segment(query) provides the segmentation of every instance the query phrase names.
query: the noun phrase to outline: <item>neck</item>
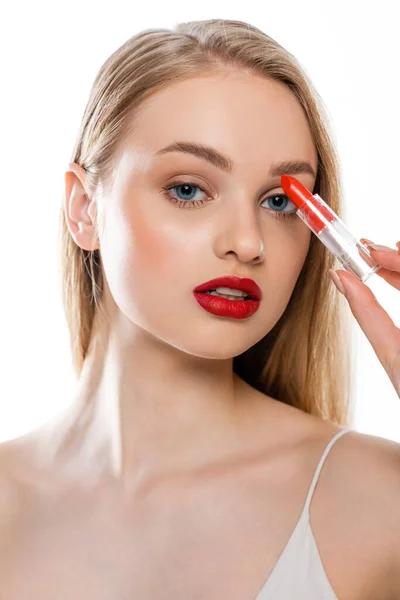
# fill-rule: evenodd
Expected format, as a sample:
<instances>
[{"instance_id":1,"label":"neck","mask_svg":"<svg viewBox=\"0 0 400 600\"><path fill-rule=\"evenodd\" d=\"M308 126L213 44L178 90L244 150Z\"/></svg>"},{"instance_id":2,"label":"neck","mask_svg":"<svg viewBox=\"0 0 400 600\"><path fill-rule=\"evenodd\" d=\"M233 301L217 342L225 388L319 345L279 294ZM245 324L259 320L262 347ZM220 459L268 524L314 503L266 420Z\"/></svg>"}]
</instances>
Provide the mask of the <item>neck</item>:
<instances>
[{"instance_id":1,"label":"neck","mask_svg":"<svg viewBox=\"0 0 400 600\"><path fill-rule=\"evenodd\" d=\"M53 445L42 453L55 464L62 464L70 476L92 484L105 477L110 478L125 489L132 489L146 482L174 473L192 471L242 453L251 436L251 426L245 433L254 412L250 401L249 386L232 371L232 359L211 359L198 357L175 348L138 327L132 331L132 323L120 318L120 322L94 335L78 383L74 403L45 439ZM129 325L131 330L128 337L125 331Z\"/></svg>"}]
</instances>

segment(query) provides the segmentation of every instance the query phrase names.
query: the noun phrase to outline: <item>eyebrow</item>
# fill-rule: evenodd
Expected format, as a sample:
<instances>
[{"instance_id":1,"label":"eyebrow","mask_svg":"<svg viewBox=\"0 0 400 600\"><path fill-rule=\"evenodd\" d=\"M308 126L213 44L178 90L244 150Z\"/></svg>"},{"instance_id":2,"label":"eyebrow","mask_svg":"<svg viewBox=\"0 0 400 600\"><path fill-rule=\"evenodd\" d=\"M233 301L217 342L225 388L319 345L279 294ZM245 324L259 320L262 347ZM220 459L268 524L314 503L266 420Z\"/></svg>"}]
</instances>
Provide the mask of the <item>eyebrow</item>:
<instances>
[{"instance_id":1,"label":"eyebrow","mask_svg":"<svg viewBox=\"0 0 400 600\"><path fill-rule=\"evenodd\" d=\"M210 146L199 144L194 142L178 141L170 144L156 152L156 156L171 152L180 152L190 154L207 161L216 167L227 173L232 173L235 166L234 162L229 158ZM301 173L308 173L315 177L317 176L309 161L293 160L291 161L285 161L272 165L270 169L269 176L273 177L285 174L290 175L295 175Z\"/></svg>"}]
</instances>

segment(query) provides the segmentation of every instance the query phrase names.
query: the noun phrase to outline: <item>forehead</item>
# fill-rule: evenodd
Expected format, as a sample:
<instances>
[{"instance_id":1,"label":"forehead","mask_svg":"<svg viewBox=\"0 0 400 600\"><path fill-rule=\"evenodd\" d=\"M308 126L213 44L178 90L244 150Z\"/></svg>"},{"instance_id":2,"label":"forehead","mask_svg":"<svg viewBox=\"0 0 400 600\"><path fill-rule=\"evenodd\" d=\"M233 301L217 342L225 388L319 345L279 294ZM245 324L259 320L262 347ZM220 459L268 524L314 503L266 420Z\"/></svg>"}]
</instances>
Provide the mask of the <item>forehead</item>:
<instances>
[{"instance_id":1,"label":"forehead","mask_svg":"<svg viewBox=\"0 0 400 600\"><path fill-rule=\"evenodd\" d=\"M134 115L135 127L124 142L123 147L128 150L140 146L145 154L149 159L161 148L176 140L189 140L214 146L232 158L236 164L258 164L262 161L296 160L300 159L309 160L316 168L317 154L306 116L298 100L283 83L252 74L234 74L194 77L171 84L144 101ZM157 163L169 159L164 157L157 157Z\"/></svg>"}]
</instances>

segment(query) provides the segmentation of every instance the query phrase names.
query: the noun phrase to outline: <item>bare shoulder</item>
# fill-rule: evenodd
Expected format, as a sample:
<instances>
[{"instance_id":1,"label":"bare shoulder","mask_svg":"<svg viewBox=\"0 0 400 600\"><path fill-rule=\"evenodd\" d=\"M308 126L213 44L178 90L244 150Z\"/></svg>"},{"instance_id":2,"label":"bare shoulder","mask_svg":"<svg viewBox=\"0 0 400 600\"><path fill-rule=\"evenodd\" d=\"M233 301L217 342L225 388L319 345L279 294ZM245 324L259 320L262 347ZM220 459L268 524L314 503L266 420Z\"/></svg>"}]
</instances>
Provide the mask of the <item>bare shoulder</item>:
<instances>
[{"instance_id":1,"label":"bare shoulder","mask_svg":"<svg viewBox=\"0 0 400 600\"><path fill-rule=\"evenodd\" d=\"M394 526L396 519L400 525L400 443L378 436L350 431L343 438L337 446L335 459L331 461L331 468L344 488L358 493L357 501L361 503L365 500L371 510L375 510L380 524L391 519Z\"/></svg>"},{"instance_id":2,"label":"bare shoulder","mask_svg":"<svg viewBox=\"0 0 400 600\"><path fill-rule=\"evenodd\" d=\"M361 592L362 598L377 597L389 600L400 598L400 444L388 439L351 430L335 443L321 473L318 490L313 501L310 514L311 523L323 560L328 562L332 548L341 549L331 567L332 578L336 581L346 580L343 589L349 589L354 582L355 598ZM359 585L364 579L365 587Z\"/></svg>"},{"instance_id":3,"label":"bare shoulder","mask_svg":"<svg viewBox=\"0 0 400 600\"><path fill-rule=\"evenodd\" d=\"M351 432L347 444L350 451L346 452L345 445L340 449L343 455L340 460L342 481L348 484L353 493L355 502L359 505L369 507L365 514L365 526L373 536L373 529L376 536L371 538L376 541L387 577L387 581L393 588L391 597L400 598L400 444L392 440L373 435Z\"/></svg>"}]
</instances>

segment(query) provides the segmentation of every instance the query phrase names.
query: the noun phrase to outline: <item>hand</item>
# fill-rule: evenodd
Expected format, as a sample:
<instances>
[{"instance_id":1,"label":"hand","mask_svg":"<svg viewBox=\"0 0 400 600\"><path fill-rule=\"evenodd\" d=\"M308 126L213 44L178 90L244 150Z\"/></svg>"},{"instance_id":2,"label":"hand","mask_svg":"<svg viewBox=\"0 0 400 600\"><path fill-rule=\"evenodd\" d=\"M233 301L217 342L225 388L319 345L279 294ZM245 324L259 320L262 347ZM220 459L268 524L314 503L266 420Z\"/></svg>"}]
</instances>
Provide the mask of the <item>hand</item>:
<instances>
[{"instance_id":1,"label":"hand","mask_svg":"<svg viewBox=\"0 0 400 600\"><path fill-rule=\"evenodd\" d=\"M400 397L400 330L379 303L370 288L351 273L345 270L336 270L330 269L329 273L339 291L345 295L354 316L373 348L377 356L388 375L399 397ZM381 246L377 250L370 246L371 241L361 238L361 242L368 247L372 258L382 267L376 274L400 291L400 242L397 242L397 250ZM335 281L335 272L340 281ZM338 286L342 283L342 289Z\"/></svg>"}]
</instances>

